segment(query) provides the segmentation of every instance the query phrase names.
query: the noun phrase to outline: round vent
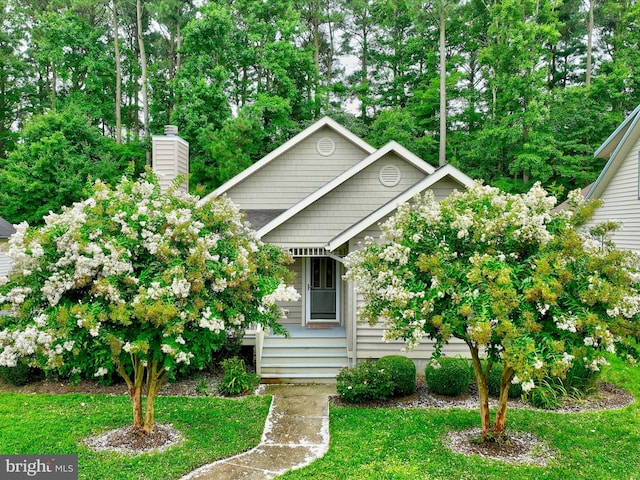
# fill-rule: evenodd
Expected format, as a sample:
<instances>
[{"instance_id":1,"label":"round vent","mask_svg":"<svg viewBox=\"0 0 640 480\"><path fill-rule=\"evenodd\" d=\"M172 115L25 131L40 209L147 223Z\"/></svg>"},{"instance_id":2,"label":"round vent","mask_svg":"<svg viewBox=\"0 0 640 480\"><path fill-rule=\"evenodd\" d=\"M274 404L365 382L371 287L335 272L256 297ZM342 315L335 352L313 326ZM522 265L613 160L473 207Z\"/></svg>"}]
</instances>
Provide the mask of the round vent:
<instances>
[{"instance_id":1,"label":"round vent","mask_svg":"<svg viewBox=\"0 0 640 480\"><path fill-rule=\"evenodd\" d=\"M379 179L382 185L389 187L396 186L400 182L401 176L400 170L396 166L392 165L386 165L381 168L379 172Z\"/></svg>"},{"instance_id":2,"label":"round vent","mask_svg":"<svg viewBox=\"0 0 640 480\"><path fill-rule=\"evenodd\" d=\"M333 154L335 150L335 144L332 139L327 137L323 137L318 141L317 146L317 150L320 155L325 156L329 156Z\"/></svg>"}]
</instances>

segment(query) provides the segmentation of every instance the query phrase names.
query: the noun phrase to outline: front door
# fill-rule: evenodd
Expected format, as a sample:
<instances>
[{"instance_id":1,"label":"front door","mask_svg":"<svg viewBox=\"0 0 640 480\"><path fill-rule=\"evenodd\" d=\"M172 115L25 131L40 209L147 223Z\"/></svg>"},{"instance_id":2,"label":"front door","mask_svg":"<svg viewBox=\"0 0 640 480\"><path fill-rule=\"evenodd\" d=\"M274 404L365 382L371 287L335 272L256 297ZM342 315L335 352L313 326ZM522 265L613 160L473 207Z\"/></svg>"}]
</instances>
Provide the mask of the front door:
<instances>
[{"instance_id":1,"label":"front door","mask_svg":"<svg viewBox=\"0 0 640 480\"><path fill-rule=\"evenodd\" d=\"M310 257L307 263L307 323L339 323L339 315L338 302L339 292L338 285L340 276L338 271L339 265L334 259L327 257Z\"/></svg>"}]
</instances>

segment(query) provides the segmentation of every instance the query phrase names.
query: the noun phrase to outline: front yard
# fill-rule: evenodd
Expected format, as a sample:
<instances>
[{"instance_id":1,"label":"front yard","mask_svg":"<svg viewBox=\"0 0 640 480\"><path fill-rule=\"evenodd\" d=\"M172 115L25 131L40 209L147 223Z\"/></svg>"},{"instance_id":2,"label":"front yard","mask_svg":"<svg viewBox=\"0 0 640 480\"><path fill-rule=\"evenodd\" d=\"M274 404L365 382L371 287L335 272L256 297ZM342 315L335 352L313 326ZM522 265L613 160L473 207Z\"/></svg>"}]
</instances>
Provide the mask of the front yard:
<instances>
[{"instance_id":1,"label":"front yard","mask_svg":"<svg viewBox=\"0 0 640 480\"><path fill-rule=\"evenodd\" d=\"M584 413L563 413L513 408L508 412L508 426L512 431L530 432L543 441L549 457L547 466L512 465L502 462L453 453L444 446L443 439L447 432L478 427L478 410L426 408L371 408L332 406L330 419L331 445L327 455L306 468L284 474L283 479L504 479L637 479L640 466L637 450L640 443L640 407L637 402L625 409ZM241 399L163 396L158 398L156 416L158 423L171 424L181 432L185 440L166 452L134 456L118 453L96 453L79 443L87 437L131 422L128 396L97 394L31 394L2 392L0 396L0 454L78 454L81 479L163 479L178 478L199 465L249 449L259 442L269 406L269 397L248 397ZM640 370L615 361L604 378L622 386L640 398Z\"/></svg>"}]
</instances>

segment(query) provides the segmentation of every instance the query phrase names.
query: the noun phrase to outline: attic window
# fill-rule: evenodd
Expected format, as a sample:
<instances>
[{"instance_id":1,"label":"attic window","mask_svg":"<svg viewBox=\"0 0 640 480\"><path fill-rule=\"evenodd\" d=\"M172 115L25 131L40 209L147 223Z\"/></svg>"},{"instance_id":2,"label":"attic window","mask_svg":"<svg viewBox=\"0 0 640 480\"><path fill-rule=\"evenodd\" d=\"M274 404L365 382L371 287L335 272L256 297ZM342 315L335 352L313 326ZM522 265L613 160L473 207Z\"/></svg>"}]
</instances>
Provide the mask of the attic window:
<instances>
[{"instance_id":1,"label":"attic window","mask_svg":"<svg viewBox=\"0 0 640 480\"><path fill-rule=\"evenodd\" d=\"M335 144L332 139L327 137L322 137L324 138L319 139L316 147L319 154L323 156L328 156L332 155L335 151Z\"/></svg>"},{"instance_id":2,"label":"attic window","mask_svg":"<svg viewBox=\"0 0 640 480\"><path fill-rule=\"evenodd\" d=\"M399 184L401 179L401 175L400 171L396 166L392 165L385 165L380 169L379 174L379 180L381 184L387 187L393 187Z\"/></svg>"}]
</instances>

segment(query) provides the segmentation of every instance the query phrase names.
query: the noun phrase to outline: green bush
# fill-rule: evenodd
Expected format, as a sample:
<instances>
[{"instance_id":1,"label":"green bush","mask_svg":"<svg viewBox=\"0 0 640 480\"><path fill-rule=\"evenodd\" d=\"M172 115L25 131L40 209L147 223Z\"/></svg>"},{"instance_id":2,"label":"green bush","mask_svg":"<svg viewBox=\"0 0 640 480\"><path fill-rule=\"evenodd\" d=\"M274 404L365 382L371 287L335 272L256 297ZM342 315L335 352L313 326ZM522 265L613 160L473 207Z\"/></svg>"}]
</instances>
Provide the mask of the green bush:
<instances>
[{"instance_id":1,"label":"green bush","mask_svg":"<svg viewBox=\"0 0 640 480\"><path fill-rule=\"evenodd\" d=\"M40 369L33 368L23 363L19 363L14 367L6 367L4 366L0 367L0 378L7 383L16 386L23 386L43 378L43 373Z\"/></svg>"},{"instance_id":2,"label":"green bush","mask_svg":"<svg viewBox=\"0 0 640 480\"><path fill-rule=\"evenodd\" d=\"M428 387L432 393L440 395L453 396L458 396L467 392L472 375L472 371L467 360L462 358L441 357L436 361L430 361L425 370L425 380Z\"/></svg>"},{"instance_id":3,"label":"green bush","mask_svg":"<svg viewBox=\"0 0 640 480\"><path fill-rule=\"evenodd\" d=\"M562 384L546 380L542 380L539 384L534 387L529 394L529 401L534 407L542 409L556 409L562 406L563 399L569 394Z\"/></svg>"},{"instance_id":4,"label":"green bush","mask_svg":"<svg viewBox=\"0 0 640 480\"><path fill-rule=\"evenodd\" d=\"M377 362L369 360L360 363L351 369L345 368L338 374L336 387L341 398L350 403L360 403L373 400L386 400L392 396L395 388L391 373L388 371L377 366Z\"/></svg>"},{"instance_id":5,"label":"green bush","mask_svg":"<svg viewBox=\"0 0 640 480\"><path fill-rule=\"evenodd\" d=\"M500 393L500 383L503 370L503 363L494 363L489 373L487 383L489 396L499 397ZM520 383L516 384L511 384L508 391L508 398L519 398L522 394L522 388Z\"/></svg>"},{"instance_id":6,"label":"green bush","mask_svg":"<svg viewBox=\"0 0 640 480\"><path fill-rule=\"evenodd\" d=\"M600 372L595 372L587 368L583 362L575 362L574 364L563 379L556 377L546 377L536 385L529 395L529 401L534 407L544 409L556 409L561 407L567 398L582 399L594 389Z\"/></svg>"},{"instance_id":7,"label":"green bush","mask_svg":"<svg viewBox=\"0 0 640 480\"><path fill-rule=\"evenodd\" d=\"M259 378L254 372L247 372L244 360L237 357L233 357L223 360L221 364L223 371L222 378L218 386L218 391L223 395L231 396L238 395L251 391L256 388L259 383Z\"/></svg>"},{"instance_id":8,"label":"green bush","mask_svg":"<svg viewBox=\"0 0 640 480\"><path fill-rule=\"evenodd\" d=\"M391 355L380 358L377 363L378 368L387 371L391 374L392 380L395 386L393 396L403 396L410 395L416 391L416 368L414 362L409 358L399 355Z\"/></svg>"},{"instance_id":9,"label":"green bush","mask_svg":"<svg viewBox=\"0 0 640 480\"><path fill-rule=\"evenodd\" d=\"M576 389L583 393L589 393L590 390L594 389L600 376L601 371L594 371L590 369L581 361L575 361L567 373L565 379L561 380L564 386L570 389Z\"/></svg>"}]
</instances>

